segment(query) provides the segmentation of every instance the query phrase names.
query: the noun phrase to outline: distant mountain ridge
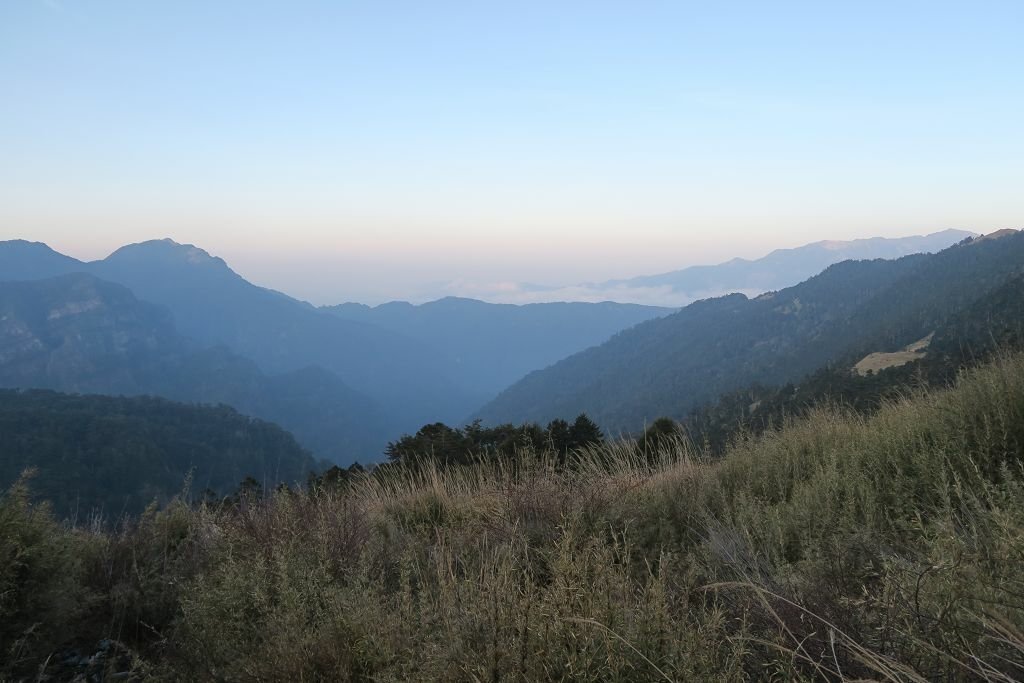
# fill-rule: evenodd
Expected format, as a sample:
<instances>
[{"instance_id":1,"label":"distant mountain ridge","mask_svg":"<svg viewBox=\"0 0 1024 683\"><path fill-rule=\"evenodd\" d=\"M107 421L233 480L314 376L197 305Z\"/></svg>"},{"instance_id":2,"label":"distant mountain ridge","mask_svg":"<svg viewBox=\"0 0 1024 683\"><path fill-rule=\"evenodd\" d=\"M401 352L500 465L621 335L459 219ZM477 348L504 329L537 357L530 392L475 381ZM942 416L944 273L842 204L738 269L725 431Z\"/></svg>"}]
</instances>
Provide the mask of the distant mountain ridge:
<instances>
[{"instance_id":1,"label":"distant mountain ridge","mask_svg":"<svg viewBox=\"0 0 1024 683\"><path fill-rule=\"evenodd\" d=\"M605 299L649 303L678 308L698 300L734 293L742 293L751 296L795 285L817 274L829 266L845 260L890 259L917 253L934 253L977 234L966 230L948 229L926 235L895 238L874 237L845 241L829 240L816 242L794 248L778 249L758 259L735 258L715 265L698 265L658 274L588 283L566 288L531 286L525 288L525 294L547 300L552 296L573 296L580 300L592 301Z\"/></svg>"},{"instance_id":2,"label":"distant mountain ridge","mask_svg":"<svg viewBox=\"0 0 1024 683\"><path fill-rule=\"evenodd\" d=\"M795 380L839 358L887 348L896 349L928 335L937 323L956 313L1024 270L1024 234L1016 232L999 238L959 244L935 254L910 255L896 260L849 261L837 264L801 284L752 299L740 294L696 302L675 314L638 325L619 334L601 346L574 355L545 370L531 373L476 414L487 422L546 421L585 412L611 432L636 431L658 416L682 417L693 408L724 394L756 383L779 384Z\"/></svg>"},{"instance_id":3,"label":"distant mountain ridge","mask_svg":"<svg viewBox=\"0 0 1024 683\"><path fill-rule=\"evenodd\" d=\"M873 237L847 241L823 240L798 247L775 250L763 257L751 260L738 258L713 266L697 266L655 275L608 281L605 285L625 285L646 287L669 286L675 291L698 292L726 289L733 292L746 292L755 289L759 293L791 286L819 273L832 264L847 260L893 259L912 254L937 252L976 234L965 230L949 229L927 235L898 238Z\"/></svg>"}]
</instances>

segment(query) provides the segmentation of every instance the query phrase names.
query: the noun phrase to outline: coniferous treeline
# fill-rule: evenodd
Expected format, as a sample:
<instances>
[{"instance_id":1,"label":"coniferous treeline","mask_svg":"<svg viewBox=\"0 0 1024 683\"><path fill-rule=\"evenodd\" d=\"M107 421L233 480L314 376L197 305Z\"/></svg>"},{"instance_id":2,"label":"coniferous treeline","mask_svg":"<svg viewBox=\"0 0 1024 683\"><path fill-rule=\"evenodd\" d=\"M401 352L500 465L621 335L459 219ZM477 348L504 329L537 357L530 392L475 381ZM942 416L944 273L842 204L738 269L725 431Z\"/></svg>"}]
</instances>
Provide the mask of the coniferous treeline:
<instances>
[{"instance_id":1,"label":"coniferous treeline","mask_svg":"<svg viewBox=\"0 0 1024 683\"><path fill-rule=\"evenodd\" d=\"M479 419L462 428L451 427L443 423L426 424L413 435L406 435L388 445L385 453L390 463L415 466L428 458L444 465L466 465L483 458L514 458L522 449L535 452L548 451L558 454L562 460L571 451L604 442L604 436L597 424L584 414L579 414L572 423L562 419L553 420L545 427L530 423L519 425L505 424L486 428Z\"/></svg>"}]
</instances>

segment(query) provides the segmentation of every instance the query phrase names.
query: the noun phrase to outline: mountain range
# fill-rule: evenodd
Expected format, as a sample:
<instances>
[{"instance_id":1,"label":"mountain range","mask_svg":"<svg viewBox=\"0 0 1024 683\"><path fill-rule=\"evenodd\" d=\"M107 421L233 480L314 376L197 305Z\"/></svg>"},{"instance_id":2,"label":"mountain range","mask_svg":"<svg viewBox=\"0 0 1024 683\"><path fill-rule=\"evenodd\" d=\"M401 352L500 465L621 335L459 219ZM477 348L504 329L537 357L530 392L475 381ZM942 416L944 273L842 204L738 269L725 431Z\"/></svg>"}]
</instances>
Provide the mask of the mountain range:
<instances>
[{"instance_id":1,"label":"mountain range","mask_svg":"<svg viewBox=\"0 0 1024 683\"><path fill-rule=\"evenodd\" d=\"M935 254L919 254L892 260L848 261L836 264L798 285L751 298L739 293L696 302L669 316L647 322L620 333L603 345L577 353L549 368L533 372L502 393L475 415L486 423L531 421L541 422L585 412L612 433L637 431L659 416L682 418L691 410L723 394L757 383L770 385L791 382L828 364L878 351L895 351L930 334L940 322L967 308L1024 269L1024 234L1010 231L994 239L967 240Z\"/></svg>"},{"instance_id":2,"label":"mountain range","mask_svg":"<svg viewBox=\"0 0 1024 683\"><path fill-rule=\"evenodd\" d=\"M393 415L415 422L430 419L440 408L442 416L458 420L481 398L462 389L457 382L456 367L450 356L379 328L325 314L313 307L278 292L251 284L228 267L225 262L192 245L181 245L167 239L125 246L104 259L88 263L69 260L56 253L44 254L42 271L50 273L63 265L64 272L84 272L127 287L141 300L167 307L180 334L204 346L222 345L257 363L266 373L281 373L317 365L338 375L349 386L387 406ZM23 264L18 273L24 277L31 269ZM41 248L29 247L33 255L40 256Z\"/></svg>"},{"instance_id":3,"label":"mountain range","mask_svg":"<svg viewBox=\"0 0 1024 683\"><path fill-rule=\"evenodd\" d=\"M548 365L577 350L600 343L619 330L672 310L624 304L563 304L521 308L464 300L445 300L421 306L398 303L372 309L351 305L322 309L248 282L221 260L196 247L163 240L125 246L101 261L83 262L60 254L45 245L18 240L0 243L0 273L6 317L0 324L0 385L117 394L153 394L179 400L227 403L246 413L280 423L317 455L342 463L379 459L387 441L428 421L458 421L528 371Z\"/></svg>"},{"instance_id":4,"label":"mountain range","mask_svg":"<svg viewBox=\"0 0 1024 683\"><path fill-rule=\"evenodd\" d=\"M319 308L246 281L222 260L195 246L161 240L125 246L101 261L81 262L35 242L0 241L0 386L102 394L153 395L194 403L224 403L245 414L279 423L317 456L343 464L378 460L386 442L431 422L461 423L472 415L490 422L538 421L588 412L610 430L632 429L654 414L674 414L748 381L779 381L828 361L840 346L861 338L839 326L874 297L894 295L888 288L930 257L840 264L794 289L750 299L741 294L696 303L681 310L607 302L501 305L454 297L419 305L397 302L371 307L352 303ZM944 243L961 234L949 231L922 238L862 240L841 245L807 245L797 256L783 250L743 268L731 261L732 281L750 284L760 270L778 270L774 278L795 278L796 263L837 254L889 254Z\"/></svg>"}]
</instances>

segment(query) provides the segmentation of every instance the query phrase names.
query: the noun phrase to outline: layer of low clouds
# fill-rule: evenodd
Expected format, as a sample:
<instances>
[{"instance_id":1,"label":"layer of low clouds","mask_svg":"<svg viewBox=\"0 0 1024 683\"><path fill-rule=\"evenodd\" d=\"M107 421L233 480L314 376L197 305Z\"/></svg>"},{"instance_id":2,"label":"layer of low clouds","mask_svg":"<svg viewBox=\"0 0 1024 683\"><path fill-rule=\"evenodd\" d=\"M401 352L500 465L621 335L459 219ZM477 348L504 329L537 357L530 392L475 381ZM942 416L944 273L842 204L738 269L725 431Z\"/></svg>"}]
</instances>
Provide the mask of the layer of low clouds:
<instances>
[{"instance_id":1,"label":"layer of low clouds","mask_svg":"<svg viewBox=\"0 0 1024 683\"><path fill-rule=\"evenodd\" d=\"M511 282L474 282L459 280L442 284L432 295L426 295L425 300L447 296L455 296L477 299L494 303L524 304L569 301L595 303L609 301L675 308L681 307L698 300L723 295L732 292L722 291L680 292L669 286L649 287L638 287L625 284L602 285L598 284L585 284L557 287L553 287ZM740 292L748 296L755 296L763 292L748 290Z\"/></svg>"}]
</instances>

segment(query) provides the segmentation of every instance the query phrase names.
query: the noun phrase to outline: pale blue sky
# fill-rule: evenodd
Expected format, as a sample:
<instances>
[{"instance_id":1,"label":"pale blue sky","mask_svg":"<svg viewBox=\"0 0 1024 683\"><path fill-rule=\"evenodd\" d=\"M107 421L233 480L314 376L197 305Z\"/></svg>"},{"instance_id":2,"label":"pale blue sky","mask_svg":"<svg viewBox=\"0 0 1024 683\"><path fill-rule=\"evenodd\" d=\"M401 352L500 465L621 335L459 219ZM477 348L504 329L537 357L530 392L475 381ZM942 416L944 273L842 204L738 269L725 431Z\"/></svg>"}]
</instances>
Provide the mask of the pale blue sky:
<instances>
[{"instance_id":1,"label":"pale blue sky","mask_svg":"<svg viewBox=\"0 0 1024 683\"><path fill-rule=\"evenodd\" d=\"M316 301L414 299L507 281L573 282L648 273L823 239L912 234L954 227L983 231L1024 225L1024 2L400 2L0 0L0 236L42 240L78 257L98 258L123 243L164 236L198 244L225 258L248 278Z\"/></svg>"}]
</instances>

